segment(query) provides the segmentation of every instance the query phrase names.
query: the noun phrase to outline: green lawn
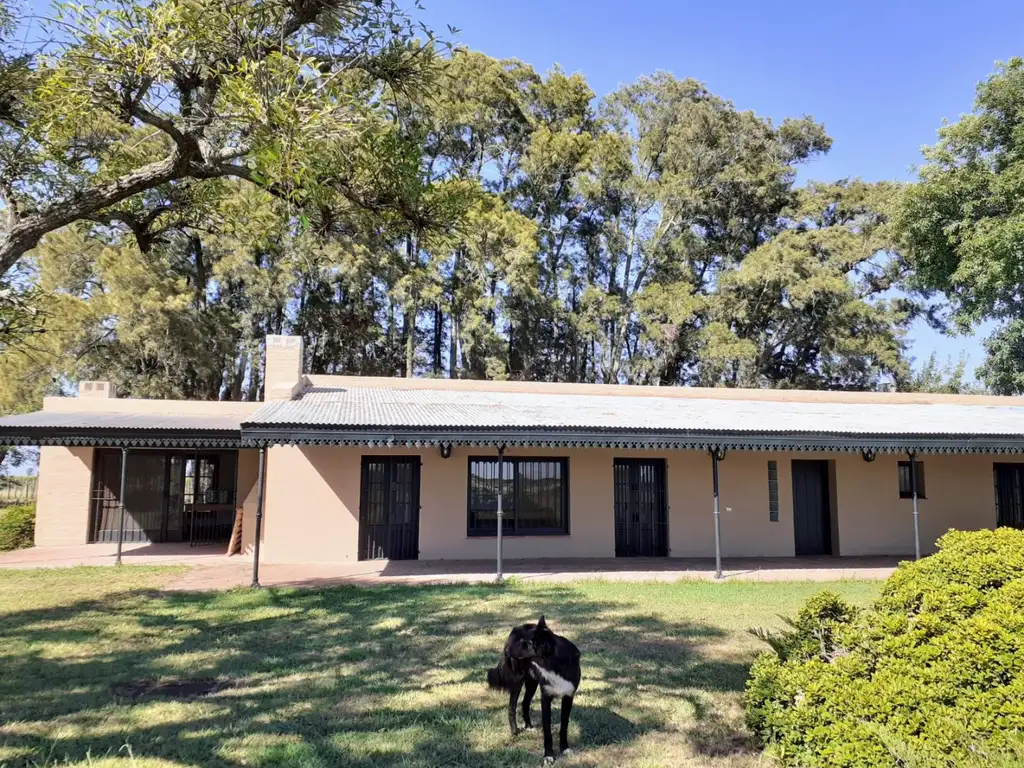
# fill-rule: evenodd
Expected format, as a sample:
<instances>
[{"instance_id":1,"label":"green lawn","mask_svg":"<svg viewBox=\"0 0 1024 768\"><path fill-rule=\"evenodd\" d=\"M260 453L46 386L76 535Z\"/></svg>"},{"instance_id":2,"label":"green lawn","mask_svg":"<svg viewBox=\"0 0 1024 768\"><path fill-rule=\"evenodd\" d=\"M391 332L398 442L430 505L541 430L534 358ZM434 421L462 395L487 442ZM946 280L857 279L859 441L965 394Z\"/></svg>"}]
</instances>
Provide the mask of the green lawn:
<instances>
[{"instance_id":1,"label":"green lawn","mask_svg":"<svg viewBox=\"0 0 1024 768\"><path fill-rule=\"evenodd\" d=\"M510 626L544 613L554 628L576 641L583 651L584 677L569 732L578 754L560 764L571 766L756 766L759 758L742 726L741 694L748 666L759 645L747 628L778 625L777 614L789 614L823 585L738 583L514 585L504 587L338 588L319 591L268 590L205 594L162 593L159 589L177 570L128 567L40 571L0 571L0 765L101 765L115 762L145 766L504 766L538 765L542 751L538 732L509 739L502 696L485 690L485 668L493 664ZM117 683L211 676L230 679L232 687L202 699L124 701L111 692ZM870 601L879 585L847 582L828 586L859 605Z\"/></svg>"}]
</instances>

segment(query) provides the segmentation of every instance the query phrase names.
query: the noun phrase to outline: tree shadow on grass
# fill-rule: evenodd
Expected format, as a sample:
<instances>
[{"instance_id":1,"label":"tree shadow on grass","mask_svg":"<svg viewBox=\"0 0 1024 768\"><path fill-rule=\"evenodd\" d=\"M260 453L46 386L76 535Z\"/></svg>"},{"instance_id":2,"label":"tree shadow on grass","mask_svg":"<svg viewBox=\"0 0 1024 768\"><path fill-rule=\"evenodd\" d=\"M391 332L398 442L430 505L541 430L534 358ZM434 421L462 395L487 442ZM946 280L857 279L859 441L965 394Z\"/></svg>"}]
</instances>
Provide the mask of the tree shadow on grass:
<instances>
[{"instance_id":1,"label":"tree shadow on grass","mask_svg":"<svg viewBox=\"0 0 1024 768\"><path fill-rule=\"evenodd\" d=\"M627 604L592 599L568 585L524 590L484 586L336 588L314 591L270 590L209 593L112 592L101 599L80 600L56 607L0 613L0 765L72 762L113 753L129 743L135 755L210 766L442 766L507 766L533 764L540 753L539 737L510 739L504 717L505 697L486 692L484 669L494 664L510 627L543 613L584 650L584 680L573 719L572 739L600 763L601 746L628 744L653 731L676 731L667 714L682 709L690 713L696 733L712 733L724 745L744 739L709 704L709 695L742 691L746 664L705 658L696 650L726 634L711 625L671 622L637 613ZM187 702L147 701L132 704L116 699L111 687L128 680L214 677L233 681L231 688ZM689 736L699 754L716 754L715 746Z\"/></svg>"}]
</instances>

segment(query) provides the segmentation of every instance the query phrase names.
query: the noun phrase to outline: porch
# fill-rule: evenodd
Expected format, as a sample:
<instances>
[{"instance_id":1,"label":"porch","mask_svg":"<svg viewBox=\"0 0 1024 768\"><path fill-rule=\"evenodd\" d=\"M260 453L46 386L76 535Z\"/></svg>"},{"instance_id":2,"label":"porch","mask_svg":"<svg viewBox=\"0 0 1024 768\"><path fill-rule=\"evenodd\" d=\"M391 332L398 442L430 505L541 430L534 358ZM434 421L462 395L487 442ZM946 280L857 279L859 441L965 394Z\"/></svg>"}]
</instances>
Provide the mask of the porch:
<instances>
[{"instance_id":1,"label":"porch","mask_svg":"<svg viewBox=\"0 0 1024 768\"><path fill-rule=\"evenodd\" d=\"M124 542L121 559L125 565L210 567L230 563L251 563L251 559L245 555L228 557L226 553L226 545L214 544L194 547L187 542L159 543L141 542ZM65 567L115 565L117 554L117 542L104 542L87 544L60 546L39 546L8 552L0 552L0 569L60 568Z\"/></svg>"},{"instance_id":2,"label":"porch","mask_svg":"<svg viewBox=\"0 0 1024 768\"><path fill-rule=\"evenodd\" d=\"M259 579L264 586L314 588L343 585L494 583L494 560L400 561L374 560L332 563L262 564ZM715 564L714 558L573 558L569 559L517 559L504 561L505 575L521 581L560 583L580 581L671 582L682 580L714 580ZM123 563L138 565L189 566L189 570L168 587L175 590L190 591L222 590L249 585L252 575L252 557L244 555L227 557L219 547L192 547L182 543L150 544L124 544ZM905 557L825 557L727 558L722 562L725 581L811 581L822 582L857 579L885 579ZM117 545L91 544L78 546L40 547L0 554L0 568L35 568L114 564Z\"/></svg>"}]
</instances>

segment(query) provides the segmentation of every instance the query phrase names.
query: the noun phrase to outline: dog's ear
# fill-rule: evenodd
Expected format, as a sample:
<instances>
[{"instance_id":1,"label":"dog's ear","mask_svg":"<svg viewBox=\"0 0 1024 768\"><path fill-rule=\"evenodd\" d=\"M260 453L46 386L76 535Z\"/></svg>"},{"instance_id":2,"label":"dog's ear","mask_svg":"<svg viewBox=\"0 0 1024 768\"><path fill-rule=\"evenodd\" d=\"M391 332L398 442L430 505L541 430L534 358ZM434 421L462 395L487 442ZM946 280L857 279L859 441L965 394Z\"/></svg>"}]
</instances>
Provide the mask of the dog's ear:
<instances>
[{"instance_id":1,"label":"dog's ear","mask_svg":"<svg viewBox=\"0 0 1024 768\"><path fill-rule=\"evenodd\" d=\"M536 626L533 636L533 647L534 651L538 656L545 657L551 656L555 650L555 636L546 623L545 618L541 616Z\"/></svg>"}]
</instances>

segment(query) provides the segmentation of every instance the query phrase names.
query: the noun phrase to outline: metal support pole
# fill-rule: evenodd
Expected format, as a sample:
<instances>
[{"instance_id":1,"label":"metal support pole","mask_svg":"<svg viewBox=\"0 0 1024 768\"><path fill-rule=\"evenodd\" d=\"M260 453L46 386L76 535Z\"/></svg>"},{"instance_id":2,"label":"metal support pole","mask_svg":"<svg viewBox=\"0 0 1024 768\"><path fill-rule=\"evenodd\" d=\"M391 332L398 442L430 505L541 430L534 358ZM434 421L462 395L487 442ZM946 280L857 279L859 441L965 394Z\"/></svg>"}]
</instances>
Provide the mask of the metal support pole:
<instances>
[{"instance_id":1,"label":"metal support pole","mask_svg":"<svg viewBox=\"0 0 1024 768\"><path fill-rule=\"evenodd\" d=\"M192 501L189 527L190 533L190 547L195 547L195 524L197 508L200 503L199 497L200 467L198 447L194 448L193 467Z\"/></svg>"},{"instance_id":2,"label":"metal support pole","mask_svg":"<svg viewBox=\"0 0 1024 768\"><path fill-rule=\"evenodd\" d=\"M913 452L908 452L908 456L910 465L910 477L913 502L913 517L914 529L915 551L915 560L919 560L921 556L919 528L919 512L916 463L916 454Z\"/></svg>"},{"instance_id":3,"label":"metal support pole","mask_svg":"<svg viewBox=\"0 0 1024 768\"><path fill-rule=\"evenodd\" d=\"M719 580L723 578L721 551L720 501L719 486L719 472L718 465L720 458L724 458L724 452L719 449L712 449L711 453L713 473L714 517L715 539L715 550L716 568L715 579Z\"/></svg>"},{"instance_id":4,"label":"metal support pole","mask_svg":"<svg viewBox=\"0 0 1024 768\"><path fill-rule=\"evenodd\" d=\"M266 452L265 446L259 446L258 458L257 494L254 543L252 588L259 588L259 565L260 547L264 500L264 484Z\"/></svg>"},{"instance_id":5,"label":"metal support pole","mask_svg":"<svg viewBox=\"0 0 1024 768\"><path fill-rule=\"evenodd\" d=\"M122 554L125 520L125 496L126 478L127 448L122 447L121 452L121 468L119 498L119 524L117 544L117 550L115 564L122 565Z\"/></svg>"},{"instance_id":6,"label":"metal support pole","mask_svg":"<svg viewBox=\"0 0 1024 768\"><path fill-rule=\"evenodd\" d=\"M502 506L503 496L503 476L504 454L505 447L503 445L498 448L498 479L497 502L497 534L496 541L497 547L496 580L500 584L503 580L503 510Z\"/></svg>"}]
</instances>

